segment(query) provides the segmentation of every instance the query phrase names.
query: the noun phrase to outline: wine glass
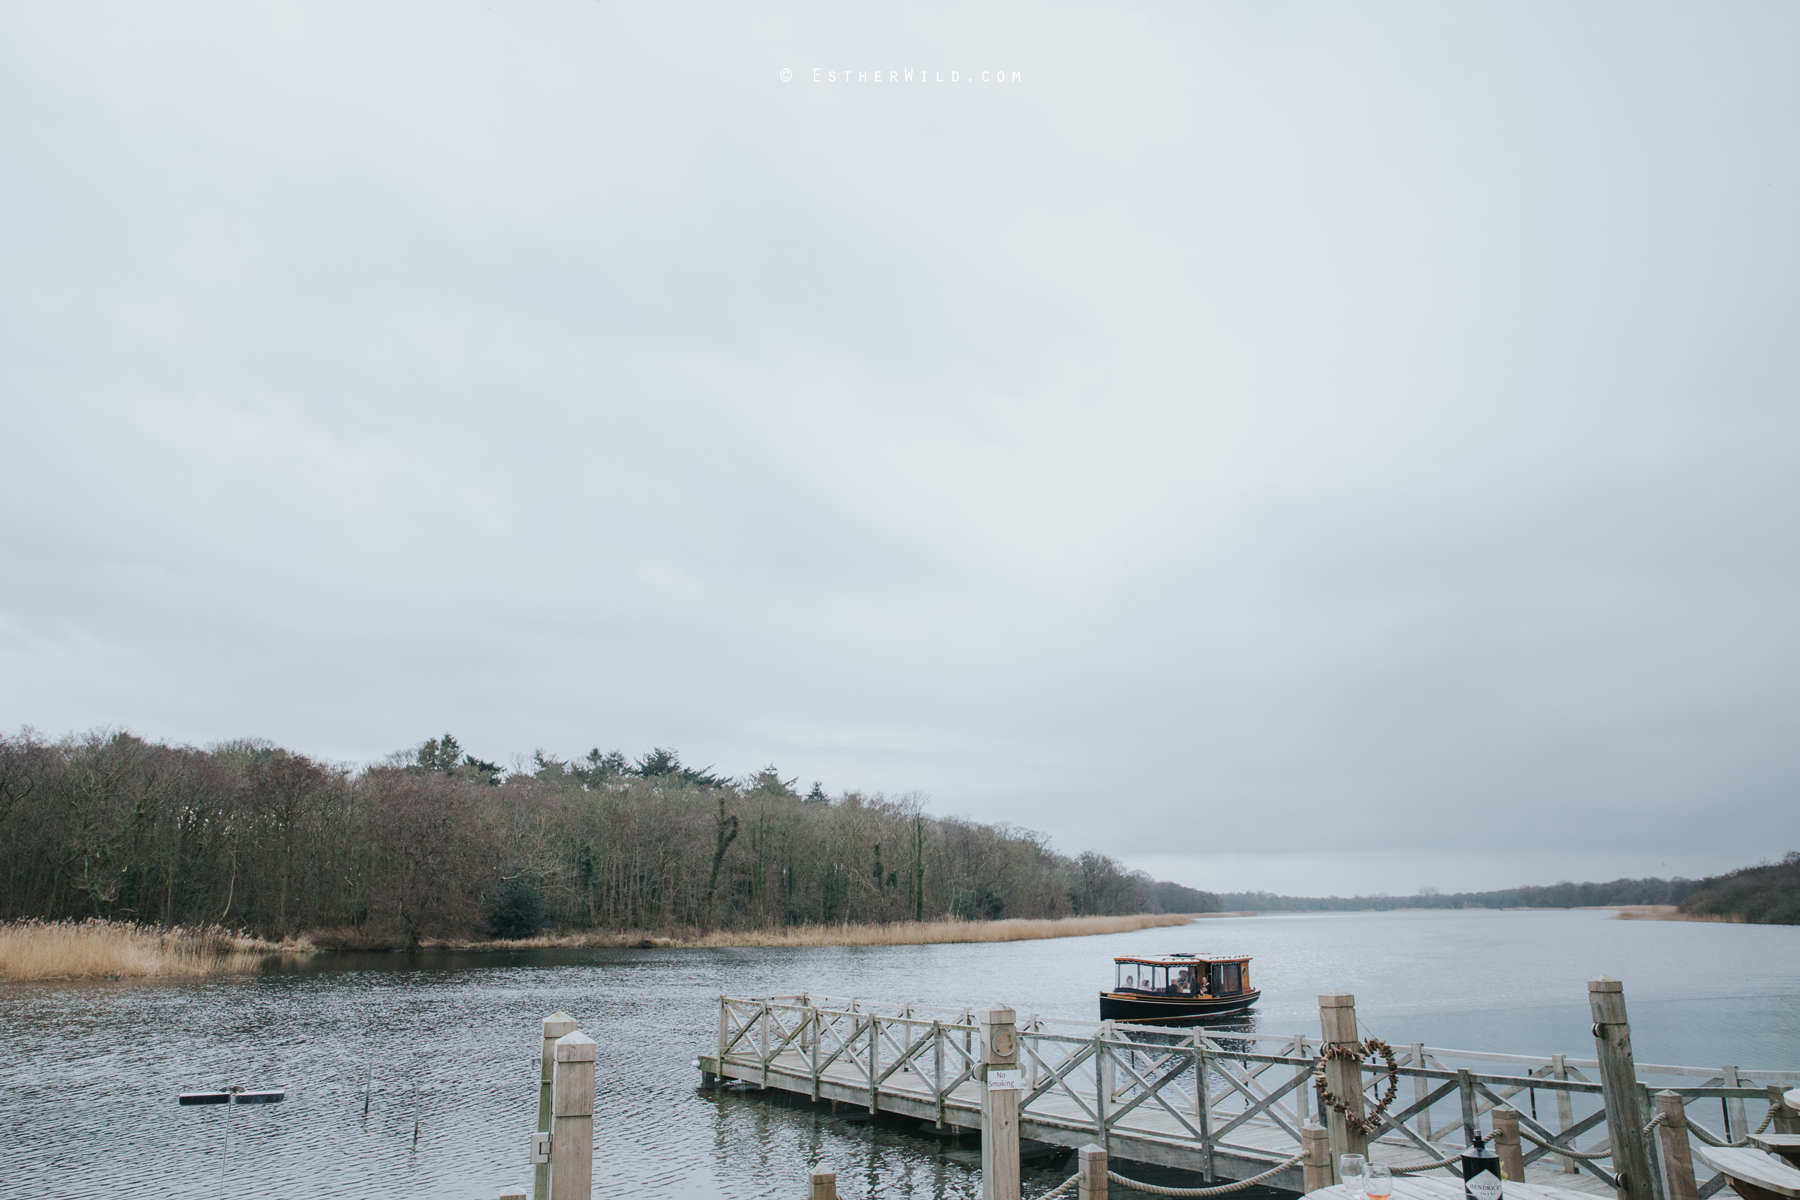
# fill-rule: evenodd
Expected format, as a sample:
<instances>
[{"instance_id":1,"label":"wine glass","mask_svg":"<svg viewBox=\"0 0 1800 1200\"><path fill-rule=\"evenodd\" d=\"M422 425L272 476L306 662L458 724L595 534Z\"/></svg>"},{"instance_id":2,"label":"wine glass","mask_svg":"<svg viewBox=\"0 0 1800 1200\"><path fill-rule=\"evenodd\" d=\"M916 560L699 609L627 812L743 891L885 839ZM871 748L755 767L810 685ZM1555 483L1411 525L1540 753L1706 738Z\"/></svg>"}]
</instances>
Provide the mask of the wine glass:
<instances>
[{"instance_id":1,"label":"wine glass","mask_svg":"<svg viewBox=\"0 0 1800 1200\"><path fill-rule=\"evenodd\" d=\"M1365 1190L1368 1200L1387 1200L1391 1196L1393 1187L1391 1166L1383 1163L1369 1163L1365 1173Z\"/></svg>"},{"instance_id":2,"label":"wine glass","mask_svg":"<svg viewBox=\"0 0 1800 1200\"><path fill-rule=\"evenodd\" d=\"M1365 1195L1367 1159L1361 1154L1341 1154L1339 1160L1339 1174L1342 1182L1354 1195L1361 1197Z\"/></svg>"}]
</instances>

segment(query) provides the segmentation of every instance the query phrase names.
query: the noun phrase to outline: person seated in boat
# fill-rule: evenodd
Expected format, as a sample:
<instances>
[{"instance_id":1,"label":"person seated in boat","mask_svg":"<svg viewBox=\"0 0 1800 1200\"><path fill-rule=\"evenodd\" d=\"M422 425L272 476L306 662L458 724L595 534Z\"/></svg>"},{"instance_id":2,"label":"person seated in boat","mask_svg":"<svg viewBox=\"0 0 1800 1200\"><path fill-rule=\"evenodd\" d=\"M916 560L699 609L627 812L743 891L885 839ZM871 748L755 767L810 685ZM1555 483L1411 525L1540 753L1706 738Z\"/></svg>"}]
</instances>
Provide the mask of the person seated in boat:
<instances>
[{"instance_id":1,"label":"person seated in boat","mask_svg":"<svg viewBox=\"0 0 1800 1200\"><path fill-rule=\"evenodd\" d=\"M1136 990L1135 976L1127 975L1122 984L1122 990Z\"/></svg>"},{"instance_id":2,"label":"person seated in boat","mask_svg":"<svg viewBox=\"0 0 1800 1200\"><path fill-rule=\"evenodd\" d=\"M1176 994L1187 994L1192 990L1189 971L1183 968L1178 974L1174 988Z\"/></svg>"}]
</instances>

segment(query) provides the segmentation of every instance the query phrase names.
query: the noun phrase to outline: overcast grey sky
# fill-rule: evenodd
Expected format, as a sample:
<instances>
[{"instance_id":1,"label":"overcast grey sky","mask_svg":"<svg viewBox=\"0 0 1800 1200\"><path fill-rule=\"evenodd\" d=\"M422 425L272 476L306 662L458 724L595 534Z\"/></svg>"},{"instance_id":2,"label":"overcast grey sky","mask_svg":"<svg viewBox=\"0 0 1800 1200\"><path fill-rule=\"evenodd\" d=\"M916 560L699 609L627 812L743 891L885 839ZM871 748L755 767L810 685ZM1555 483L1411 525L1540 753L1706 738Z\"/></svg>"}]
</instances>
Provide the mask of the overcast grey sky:
<instances>
[{"instance_id":1,"label":"overcast grey sky","mask_svg":"<svg viewBox=\"0 0 1800 1200\"><path fill-rule=\"evenodd\" d=\"M925 794L932 811L1019 823L1197 886L1353 893L1716 871L1800 847L1800 446L1798 9L1788 4L368 4L15 3L0 8L0 505L0 723L55 734L107 725L198 744L245 734L360 763L449 729L482 757L668 745L731 774L774 763L806 784Z\"/></svg>"}]
</instances>

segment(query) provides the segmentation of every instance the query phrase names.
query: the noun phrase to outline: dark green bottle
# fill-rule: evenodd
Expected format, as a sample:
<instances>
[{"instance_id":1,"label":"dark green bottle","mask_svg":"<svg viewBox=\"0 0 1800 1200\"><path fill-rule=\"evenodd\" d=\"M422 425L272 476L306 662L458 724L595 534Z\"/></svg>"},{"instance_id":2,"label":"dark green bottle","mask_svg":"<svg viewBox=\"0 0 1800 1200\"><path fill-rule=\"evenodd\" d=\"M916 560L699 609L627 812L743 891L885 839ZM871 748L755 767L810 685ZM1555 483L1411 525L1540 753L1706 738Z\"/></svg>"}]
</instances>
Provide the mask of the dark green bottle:
<instances>
[{"instance_id":1,"label":"dark green bottle","mask_svg":"<svg viewBox=\"0 0 1800 1200\"><path fill-rule=\"evenodd\" d=\"M1477 1130L1469 1129L1470 1145L1461 1156L1464 1179L1465 1200L1502 1200L1502 1180L1498 1153L1487 1147L1486 1140Z\"/></svg>"}]
</instances>

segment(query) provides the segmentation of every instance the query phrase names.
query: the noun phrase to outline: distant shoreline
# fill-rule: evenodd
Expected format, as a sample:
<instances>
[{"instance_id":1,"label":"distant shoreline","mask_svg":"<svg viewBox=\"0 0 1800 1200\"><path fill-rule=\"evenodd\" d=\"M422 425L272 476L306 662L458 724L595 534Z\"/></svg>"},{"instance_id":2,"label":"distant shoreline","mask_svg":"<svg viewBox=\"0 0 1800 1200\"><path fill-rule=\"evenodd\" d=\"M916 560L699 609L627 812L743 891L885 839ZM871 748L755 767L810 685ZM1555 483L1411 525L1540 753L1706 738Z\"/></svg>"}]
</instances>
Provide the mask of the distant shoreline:
<instances>
[{"instance_id":1,"label":"distant shoreline","mask_svg":"<svg viewBox=\"0 0 1800 1200\"><path fill-rule=\"evenodd\" d=\"M1032 920L901 922L891 924L802 926L773 930L590 931L511 940L422 939L410 945L352 930L325 930L271 942L220 929L165 929L102 920L51 922L29 920L0 925L0 982L190 977L258 972L270 959L336 952L448 951L489 952L568 948L760 948L993 943L1089 936L1187 925L1201 918L1244 914L1202 914L1147 914Z\"/></svg>"}]
</instances>

